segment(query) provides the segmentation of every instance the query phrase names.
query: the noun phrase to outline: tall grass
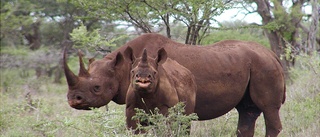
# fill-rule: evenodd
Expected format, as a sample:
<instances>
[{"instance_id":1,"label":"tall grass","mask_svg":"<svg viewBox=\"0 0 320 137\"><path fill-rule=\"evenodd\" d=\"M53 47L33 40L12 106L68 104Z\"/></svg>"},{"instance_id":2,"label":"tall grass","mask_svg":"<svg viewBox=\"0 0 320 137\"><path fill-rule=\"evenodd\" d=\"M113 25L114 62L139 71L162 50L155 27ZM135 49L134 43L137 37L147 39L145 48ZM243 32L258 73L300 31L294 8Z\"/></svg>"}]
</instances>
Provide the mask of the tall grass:
<instances>
[{"instance_id":1,"label":"tall grass","mask_svg":"<svg viewBox=\"0 0 320 137\"><path fill-rule=\"evenodd\" d=\"M282 116L284 128L283 136L320 136L320 55L315 52L312 56L302 55L298 56L295 67L290 69L290 75L291 79L288 81L287 90L287 99L282 110Z\"/></svg>"},{"instance_id":2,"label":"tall grass","mask_svg":"<svg viewBox=\"0 0 320 137\"><path fill-rule=\"evenodd\" d=\"M17 136L76 136L96 136L100 137L107 136L134 136L131 131L126 129L124 107L113 103L109 104L109 112L102 108L96 109L92 111L81 111L70 108L66 99L67 85L52 84L52 79L45 77L37 78L33 76L34 72L28 70L18 69L5 69L1 68L0 97L0 136L6 137ZM283 126L283 130L279 136L288 137L313 136L320 136L320 56L316 54L312 56L301 55L297 59L296 66L290 70L291 80L288 80L287 89L287 98L281 109L281 117ZM232 111L216 119L205 121L192 121L191 136L236 136L236 131L238 116L236 110ZM263 115L258 118L256 126L255 136L264 136L265 130Z\"/></svg>"}]
</instances>

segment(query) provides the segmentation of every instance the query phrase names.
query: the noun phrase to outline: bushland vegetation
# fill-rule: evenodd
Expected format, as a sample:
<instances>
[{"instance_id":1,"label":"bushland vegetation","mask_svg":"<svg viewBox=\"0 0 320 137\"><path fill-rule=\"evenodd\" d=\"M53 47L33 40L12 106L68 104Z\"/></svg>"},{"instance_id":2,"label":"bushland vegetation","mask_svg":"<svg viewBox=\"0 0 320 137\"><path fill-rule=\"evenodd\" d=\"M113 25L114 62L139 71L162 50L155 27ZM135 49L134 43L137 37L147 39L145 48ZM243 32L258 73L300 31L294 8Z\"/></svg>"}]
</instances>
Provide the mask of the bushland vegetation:
<instances>
[{"instance_id":1,"label":"bushland vegetation","mask_svg":"<svg viewBox=\"0 0 320 137\"><path fill-rule=\"evenodd\" d=\"M211 0L188 0L183 3L179 0L173 0L166 3L162 0L153 0L153 6L149 0L140 1L122 0L99 0L95 1L85 0L48 0L44 1L26 0L2 0L1 4L0 17L1 22L0 53L0 136L8 137L16 136L142 136L140 135L133 135L131 131L126 129L124 107L111 102L108 106L108 112L105 107L88 111L79 111L68 106L66 97L67 87L61 64L62 52L66 45L72 47L68 54L70 55L68 63L74 73L78 71L78 60L75 53L77 49L82 49L86 58L96 57L100 58L117 48L138 35L151 32L160 33L176 41L183 43L204 45L227 39L234 39L255 41L273 50L283 61L284 67L287 72L287 99L280 111L283 126L283 130L279 135L285 137L316 136L320 136L320 85L319 24L318 5L315 0L307 1L299 0L288 5L288 1L230 1L218 0L216 4ZM236 131L238 116L236 110L232 111L216 119L205 121L192 121L190 136L236 136ZM179 115L182 110L178 105L167 118L157 114L151 115L140 113L140 118L147 118L153 121L165 121L161 123L153 124L149 127L142 127L149 131L146 136L164 135L181 136L185 135L185 126L172 126L176 123L187 122L196 118ZM262 19L261 24L249 23L240 20L224 21L214 19L228 9L239 9L239 13L249 14L258 13ZM260 115L256 125L255 136L264 136L265 130L263 115ZM312 7L312 14L304 13L304 8ZM110 2L117 6L110 6L104 2ZM162 134L157 131L163 131L167 134ZM259 11L267 11L260 14Z\"/></svg>"},{"instance_id":2,"label":"bushland vegetation","mask_svg":"<svg viewBox=\"0 0 320 137\"><path fill-rule=\"evenodd\" d=\"M126 129L124 107L110 102L107 112L105 107L99 108L92 111L81 111L70 108L67 102L66 95L67 87L65 79L61 79L63 84L53 83L54 79L48 76L43 76L37 77L34 70L29 67L1 67L0 118L0 126L1 136L100 136L134 136L131 131ZM320 133L320 73L320 57L318 53L314 52L311 56L306 54L297 56L296 65L290 69L290 77L287 81L287 98L280 112L283 125L283 130L279 136L318 136ZM192 121L191 136L235 136L238 116L236 111L234 110L225 115L216 119L205 121ZM34 52L25 52L29 50L21 48L11 51L20 61L30 65L27 60L34 57ZM265 132L264 122L262 114L256 123L256 136L263 136ZM178 131L179 126L175 127L164 122L164 124L158 123L157 126L162 126L161 131ZM142 117L149 117L155 121L166 121L166 118L156 114L152 116L142 114ZM153 127L147 127L153 132L148 132L147 136L151 136L158 135L163 132L155 132L157 128L153 124ZM77 58L75 56L70 58L70 63L74 64L72 69L77 70ZM194 117L189 118L182 115L175 115L185 120L194 120ZM4 48L1 52L2 57L9 55ZM172 132L171 135L178 136L178 132ZM12 60L9 64L14 65L16 61ZM168 121L175 121L169 118ZM179 114L174 112L172 115Z\"/></svg>"}]
</instances>

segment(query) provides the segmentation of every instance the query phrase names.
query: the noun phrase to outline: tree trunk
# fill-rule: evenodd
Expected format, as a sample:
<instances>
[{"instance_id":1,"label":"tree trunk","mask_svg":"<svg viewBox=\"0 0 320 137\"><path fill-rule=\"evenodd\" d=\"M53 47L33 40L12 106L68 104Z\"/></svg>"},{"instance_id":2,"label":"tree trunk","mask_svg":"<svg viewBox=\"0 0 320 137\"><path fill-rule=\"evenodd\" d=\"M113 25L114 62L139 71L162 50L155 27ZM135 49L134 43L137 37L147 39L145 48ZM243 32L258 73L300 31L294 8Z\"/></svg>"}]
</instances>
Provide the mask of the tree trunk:
<instances>
[{"instance_id":1,"label":"tree trunk","mask_svg":"<svg viewBox=\"0 0 320 137\"><path fill-rule=\"evenodd\" d=\"M279 58L282 52L281 49L282 45L283 47L284 41L283 43L280 39L279 33L278 35L276 31L274 31L266 30L265 28L265 32L269 40L269 41L272 51L274 51ZM258 13L262 18L263 25L267 25L268 23L273 21L273 19L271 15L270 6L266 1L262 0L255 0L256 3L258 7L257 12L258 10Z\"/></svg>"},{"instance_id":2,"label":"tree trunk","mask_svg":"<svg viewBox=\"0 0 320 137\"><path fill-rule=\"evenodd\" d=\"M189 44L194 45L196 45L197 36L196 27L197 27L195 23L194 25L192 25L191 33L190 38L191 38L189 42Z\"/></svg>"},{"instance_id":3,"label":"tree trunk","mask_svg":"<svg viewBox=\"0 0 320 137\"><path fill-rule=\"evenodd\" d=\"M271 48L272 51L280 58L282 53L284 53L285 41L282 39L280 34L275 31L266 29L264 29L266 35L267 35ZM268 1L260 0L255 0L255 4L256 3L258 7L257 9L258 13L262 18L263 25L266 25L274 20L272 16L271 15L270 3L266 2ZM281 59L281 62L285 73L287 74L288 72L288 63L285 59Z\"/></svg>"},{"instance_id":4,"label":"tree trunk","mask_svg":"<svg viewBox=\"0 0 320 137\"><path fill-rule=\"evenodd\" d=\"M30 46L31 51L32 50L36 50L39 49L41 45L40 30L40 24L42 23L38 22L35 22L37 23L34 23L31 25L33 33L34 34L28 33L24 34L24 35L28 42Z\"/></svg>"},{"instance_id":5,"label":"tree trunk","mask_svg":"<svg viewBox=\"0 0 320 137\"><path fill-rule=\"evenodd\" d=\"M195 35L196 27L195 23L191 23L193 24L190 24L190 30L188 35L186 36L189 36L188 40L186 44L195 45L195 44L196 38L195 40L196 36L195 37L196 33ZM188 29L189 31L189 28Z\"/></svg>"},{"instance_id":6,"label":"tree trunk","mask_svg":"<svg viewBox=\"0 0 320 137\"><path fill-rule=\"evenodd\" d=\"M171 39L171 30L169 22L169 15L170 17L169 13L167 13L164 18L166 19L163 20L166 26L166 29L167 37Z\"/></svg>"},{"instance_id":7,"label":"tree trunk","mask_svg":"<svg viewBox=\"0 0 320 137\"><path fill-rule=\"evenodd\" d=\"M308 54L310 54L314 51L316 50L316 36L318 35L316 35L318 27L317 28L319 21L319 14L317 0L311 0L312 8L312 19L308 35L307 46L306 50Z\"/></svg>"},{"instance_id":8,"label":"tree trunk","mask_svg":"<svg viewBox=\"0 0 320 137\"><path fill-rule=\"evenodd\" d=\"M62 66L63 62L62 64L63 59L61 58L58 65L55 70L54 73L54 83L61 83L61 79L63 76L63 64Z\"/></svg>"},{"instance_id":9,"label":"tree trunk","mask_svg":"<svg viewBox=\"0 0 320 137\"><path fill-rule=\"evenodd\" d=\"M196 24L192 24L190 28L190 31L188 31L190 33L186 36L189 36L188 41L186 41L186 44L195 45L197 44L197 40L199 36L199 32L201 28L201 26L197 27L199 26L195 23ZM189 28L187 29L189 30Z\"/></svg>"},{"instance_id":10,"label":"tree trunk","mask_svg":"<svg viewBox=\"0 0 320 137\"><path fill-rule=\"evenodd\" d=\"M187 28L187 32L186 37L185 44L189 44L190 35L191 31L191 26L188 26Z\"/></svg>"}]
</instances>

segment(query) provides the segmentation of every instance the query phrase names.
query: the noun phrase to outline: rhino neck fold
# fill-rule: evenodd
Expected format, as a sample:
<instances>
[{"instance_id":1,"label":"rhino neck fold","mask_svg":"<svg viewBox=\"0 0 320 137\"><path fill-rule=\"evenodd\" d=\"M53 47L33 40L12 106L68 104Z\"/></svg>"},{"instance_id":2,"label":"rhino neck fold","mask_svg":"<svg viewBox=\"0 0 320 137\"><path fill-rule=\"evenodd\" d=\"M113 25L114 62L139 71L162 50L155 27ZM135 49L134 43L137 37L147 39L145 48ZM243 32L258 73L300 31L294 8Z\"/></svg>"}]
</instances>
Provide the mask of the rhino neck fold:
<instances>
[{"instance_id":1,"label":"rhino neck fold","mask_svg":"<svg viewBox=\"0 0 320 137\"><path fill-rule=\"evenodd\" d=\"M119 82L119 84L118 91L117 89L115 96L111 100L118 104L125 104L127 89L129 88L130 80L130 74L127 73L130 72L131 68L128 66L132 66L127 64L130 64L125 62L121 68L122 69L116 69L115 74Z\"/></svg>"}]
</instances>

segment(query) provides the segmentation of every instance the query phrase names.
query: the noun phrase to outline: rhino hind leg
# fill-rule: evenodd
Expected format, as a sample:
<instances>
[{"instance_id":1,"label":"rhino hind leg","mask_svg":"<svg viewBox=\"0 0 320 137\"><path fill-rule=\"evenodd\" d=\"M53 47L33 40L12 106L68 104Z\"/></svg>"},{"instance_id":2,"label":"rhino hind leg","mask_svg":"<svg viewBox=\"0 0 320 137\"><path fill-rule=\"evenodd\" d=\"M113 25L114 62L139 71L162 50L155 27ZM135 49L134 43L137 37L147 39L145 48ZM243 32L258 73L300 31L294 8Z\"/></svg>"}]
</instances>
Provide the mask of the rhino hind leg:
<instances>
[{"instance_id":1,"label":"rhino hind leg","mask_svg":"<svg viewBox=\"0 0 320 137\"><path fill-rule=\"evenodd\" d=\"M250 82L249 89L250 96L252 100L252 101L262 112L265 120L266 132L265 136L268 137L274 137L278 136L278 135L282 129L282 127L279 112L281 106L284 100L284 80L279 76L281 72L274 72L272 76L272 74L268 74L262 77L256 77L253 75Z\"/></svg>"},{"instance_id":2,"label":"rhino hind leg","mask_svg":"<svg viewBox=\"0 0 320 137\"><path fill-rule=\"evenodd\" d=\"M266 136L269 137L274 137L278 136L278 135L282 129L282 127L279 114L279 109L272 109L274 110L269 110L265 112L263 112L266 126Z\"/></svg>"},{"instance_id":3,"label":"rhino hind leg","mask_svg":"<svg viewBox=\"0 0 320 137\"><path fill-rule=\"evenodd\" d=\"M239 115L238 125L237 130L237 136L240 137L252 137L254 134L255 124L257 119L260 115L262 111L254 104L250 96L248 91L247 90L243 98L240 102L236 107L237 110Z\"/></svg>"}]
</instances>

